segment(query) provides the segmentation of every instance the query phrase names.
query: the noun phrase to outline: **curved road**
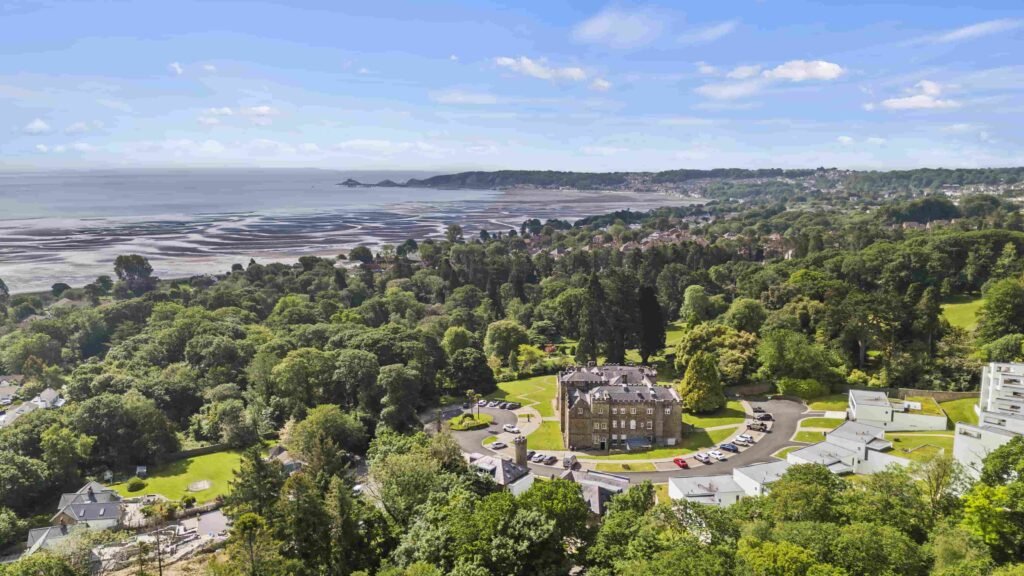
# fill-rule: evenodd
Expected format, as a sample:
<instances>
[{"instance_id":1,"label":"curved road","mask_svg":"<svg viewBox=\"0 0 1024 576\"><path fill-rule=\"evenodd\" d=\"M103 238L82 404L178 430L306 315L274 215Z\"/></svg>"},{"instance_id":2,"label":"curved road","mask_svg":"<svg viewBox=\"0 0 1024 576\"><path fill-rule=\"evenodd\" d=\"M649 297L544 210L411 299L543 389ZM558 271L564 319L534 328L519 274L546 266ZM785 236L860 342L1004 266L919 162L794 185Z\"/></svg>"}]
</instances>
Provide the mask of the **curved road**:
<instances>
[{"instance_id":1,"label":"curved road","mask_svg":"<svg viewBox=\"0 0 1024 576\"><path fill-rule=\"evenodd\" d=\"M689 458L690 469L678 469L650 472L615 472L620 475L628 476L633 484L649 480L656 483L666 482L669 478L725 474L731 473L734 468L756 463L772 461L772 454L788 446L802 444L789 440L796 431L800 419L812 416L822 416L822 412L807 411L807 407L801 402L785 399L749 400L750 407L760 407L775 417L771 433L763 435L756 443L737 454L727 454L728 460L707 465L703 465ZM483 439L500 433L503 424L517 424L517 415L511 411L484 407L480 411L494 416L494 423L487 429L452 433L465 453L473 452L506 455L492 451L482 446ZM549 476L561 474L563 470L560 462L553 466L530 463L529 468L537 475ZM426 429L434 430L433 425L427 425ZM589 462L582 462L585 469Z\"/></svg>"}]
</instances>

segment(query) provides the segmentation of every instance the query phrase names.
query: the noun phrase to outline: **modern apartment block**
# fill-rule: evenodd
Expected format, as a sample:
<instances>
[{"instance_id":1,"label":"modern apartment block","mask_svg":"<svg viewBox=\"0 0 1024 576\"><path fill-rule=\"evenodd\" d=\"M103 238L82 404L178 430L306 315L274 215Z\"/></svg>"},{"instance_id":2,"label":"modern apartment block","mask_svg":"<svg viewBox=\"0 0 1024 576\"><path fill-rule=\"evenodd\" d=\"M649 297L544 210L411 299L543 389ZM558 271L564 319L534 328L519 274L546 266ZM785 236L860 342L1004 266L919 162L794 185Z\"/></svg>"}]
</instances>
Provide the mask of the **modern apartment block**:
<instances>
[{"instance_id":1,"label":"modern apartment block","mask_svg":"<svg viewBox=\"0 0 1024 576\"><path fill-rule=\"evenodd\" d=\"M982 369L979 402L975 409L978 415L978 425L957 422L954 443L954 456L965 468L967 472L976 478L980 475L984 458L994 450L1010 441L1013 437L1024 434L1024 363L990 363Z\"/></svg>"}]
</instances>

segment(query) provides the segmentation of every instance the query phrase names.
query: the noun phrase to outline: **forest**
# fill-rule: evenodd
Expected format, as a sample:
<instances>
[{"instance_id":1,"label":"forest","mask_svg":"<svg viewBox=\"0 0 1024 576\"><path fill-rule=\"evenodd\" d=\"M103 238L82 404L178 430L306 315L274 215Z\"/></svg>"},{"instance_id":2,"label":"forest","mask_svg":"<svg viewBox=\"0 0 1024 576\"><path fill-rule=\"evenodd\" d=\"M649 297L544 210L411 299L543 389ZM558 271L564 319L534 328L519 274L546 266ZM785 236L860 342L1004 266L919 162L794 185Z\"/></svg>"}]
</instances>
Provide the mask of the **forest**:
<instances>
[{"instance_id":1,"label":"forest","mask_svg":"<svg viewBox=\"0 0 1024 576\"><path fill-rule=\"evenodd\" d=\"M977 195L954 202L941 196L899 195L883 202L809 203L780 192L750 199L589 218L574 223L527 221L518 229L465 231L453 223L442 237L352 250L335 258L305 256L296 263L238 263L221 275L159 280L145 257L120 255L111 274L80 288L57 282L47 294L10 294L0 280L0 374L23 374L22 399L53 387L68 401L61 409L32 411L0 430L0 546L16 550L29 528L45 523L60 493L107 472L162 463L185 448L218 444L246 450L224 505L233 522L231 541L205 568L211 574L324 574L441 575L567 574L575 566L587 574L946 575L1024 574L1023 445L1017 439L990 456L981 480L971 485L948 456L852 484L817 466L795 466L770 492L726 510L658 501L650 484L637 486L613 500L605 518L592 518L572 482L543 480L517 499L470 472L450 435L424 436L418 414L435 406L494 391L497 382L557 371L576 362L651 362L679 388L689 412L714 410L732 385L766 384L782 394L813 398L847 385L961 391L976 389L982 362L1024 360L1024 222L1011 198ZM0 568L1 575L81 573L74 557L40 553ZM291 477L261 456L260 442L280 441L310 464ZM981 300L974 329L949 323L942 306L955 299ZM365 463L374 493L353 495L354 470ZM683 330L679 343L665 349L667 326Z\"/></svg>"}]
</instances>

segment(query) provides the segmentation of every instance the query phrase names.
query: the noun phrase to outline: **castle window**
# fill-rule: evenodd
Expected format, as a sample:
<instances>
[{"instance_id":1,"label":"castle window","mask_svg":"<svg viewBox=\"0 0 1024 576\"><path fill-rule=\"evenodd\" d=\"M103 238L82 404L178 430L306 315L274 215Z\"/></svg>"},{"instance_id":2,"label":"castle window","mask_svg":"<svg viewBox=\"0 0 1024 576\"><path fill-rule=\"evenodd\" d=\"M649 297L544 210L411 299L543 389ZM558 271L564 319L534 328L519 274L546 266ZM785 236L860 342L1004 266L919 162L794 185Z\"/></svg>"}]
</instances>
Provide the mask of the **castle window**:
<instances>
[{"instance_id":1,"label":"castle window","mask_svg":"<svg viewBox=\"0 0 1024 576\"><path fill-rule=\"evenodd\" d=\"M663 410L666 415L670 415L672 410L671 407L667 407Z\"/></svg>"},{"instance_id":2,"label":"castle window","mask_svg":"<svg viewBox=\"0 0 1024 576\"><path fill-rule=\"evenodd\" d=\"M653 415L654 411L654 409L649 407L646 411L647 415Z\"/></svg>"},{"instance_id":3,"label":"castle window","mask_svg":"<svg viewBox=\"0 0 1024 576\"><path fill-rule=\"evenodd\" d=\"M636 420L630 420L630 428L631 430L635 430L636 428Z\"/></svg>"},{"instance_id":4,"label":"castle window","mask_svg":"<svg viewBox=\"0 0 1024 576\"><path fill-rule=\"evenodd\" d=\"M613 420L612 423L612 427L613 429L617 429L618 427L618 422L615 420Z\"/></svg>"},{"instance_id":5,"label":"castle window","mask_svg":"<svg viewBox=\"0 0 1024 576\"><path fill-rule=\"evenodd\" d=\"M653 422L651 421L647 421L647 426L646 426L648 430L652 430L653 428Z\"/></svg>"},{"instance_id":6,"label":"castle window","mask_svg":"<svg viewBox=\"0 0 1024 576\"><path fill-rule=\"evenodd\" d=\"M631 407L630 409L630 413L632 414L636 414L636 407Z\"/></svg>"}]
</instances>

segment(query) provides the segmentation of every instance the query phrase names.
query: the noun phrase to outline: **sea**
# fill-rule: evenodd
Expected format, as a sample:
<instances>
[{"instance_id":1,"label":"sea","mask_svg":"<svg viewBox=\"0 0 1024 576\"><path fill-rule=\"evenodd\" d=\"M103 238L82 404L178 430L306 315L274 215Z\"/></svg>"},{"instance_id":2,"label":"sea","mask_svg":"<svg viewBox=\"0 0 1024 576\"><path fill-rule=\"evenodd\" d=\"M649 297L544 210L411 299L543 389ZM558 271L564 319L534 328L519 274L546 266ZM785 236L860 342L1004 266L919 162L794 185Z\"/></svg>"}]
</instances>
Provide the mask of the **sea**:
<instances>
[{"instance_id":1,"label":"sea","mask_svg":"<svg viewBox=\"0 0 1024 576\"><path fill-rule=\"evenodd\" d=\"M113 260L120 254L136 253L147 256L159 277L172 278L228 271L233 263L262 262L293 262L302 255L334 256L358 245L398 244L408 238L440 238L449 224L460 224L468 237L475 237L481 228L494 232L518 228L528 218L569 220L625 209L640 210L686 204L695 200L648 192L440 189L396 187L348 187L339 184L350 177L366 183L389 179L401 182L427 173L373 172L291 169L194 169L190 170L116 170L0 172L0 275L13 293L47 289L57 281L80 287L102 274L113 275Z\"/></svg>"}]
</instances>

